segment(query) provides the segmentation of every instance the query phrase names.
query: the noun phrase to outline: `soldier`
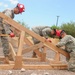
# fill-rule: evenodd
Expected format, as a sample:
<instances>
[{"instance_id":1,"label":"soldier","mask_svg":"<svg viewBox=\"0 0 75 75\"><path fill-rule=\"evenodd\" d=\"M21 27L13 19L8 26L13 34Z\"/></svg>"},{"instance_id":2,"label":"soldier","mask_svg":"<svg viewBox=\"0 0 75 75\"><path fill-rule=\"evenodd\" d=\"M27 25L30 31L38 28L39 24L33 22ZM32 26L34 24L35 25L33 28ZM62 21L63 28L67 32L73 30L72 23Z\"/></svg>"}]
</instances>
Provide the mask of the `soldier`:
<instances>
[{"instance_id":1,"label":"soldier","mask_svg":"<svg viewBox=\"0 0 75 75\"><path fill-rule=\"evenodd\" d=\"M62 31L60 35L62 37L61 41L56 44L57 47L60 47L65 46L65 49L64 50L70 54L70 59L68 61L68 70L70 71L74 71L75 73L75 38L70 35L68 35L64 32L66 31Z\"/></svg>"},{"instance_id":2,"label":"soldier","mask_svg":"<svg viewBox=\"0 0 75 75\"><path fill-rule=\"evenodd\" d=\"M15 14L19 14L23 12L24 12L25 8L23 4L19 4L19 2L16 7L13 9L7 9L2 12L3 13L7 16L13 19ZM4 36L2 36L0 37L1 39L2 45L5 58L5 62L8 63L10 62L8 62L10 53L9 52L9 45L8 38ZM9 37L14 37L16 35L10 30L10 26L7 24L3 24L2 22L2 18L0 18L0 33L3 34L9 34L11 36Z\"/></svg>"},{"instance_id":3,"label":"soldier","mask_svg":"<svg viewBox=\"0 0 75 75\"><path fill-rule=\"evenodd\" d=\"M51 42L51 40L47 37L50 36L51 31L52 31L50 27L48 26L37 26L35 27L34 28L33 26L32 31L39 35L43 37L48 41ZM34 38L32 38L35 45L36 44L40 42L40 41ZM35 52L33 52L33 56L31 57L37 57Z\"/></svg>"},{"instance_id":4,"label":"soldier","mask_svg":"<svg viewBox=\"0 0 75 75\"><path fill-rule=\"evenodd\" d=\"M54 36L52 37L58 37L60 40L61 38L60 34L63 30L52 29L51 34L52 35Z\"/></svg>"}]
</instances>

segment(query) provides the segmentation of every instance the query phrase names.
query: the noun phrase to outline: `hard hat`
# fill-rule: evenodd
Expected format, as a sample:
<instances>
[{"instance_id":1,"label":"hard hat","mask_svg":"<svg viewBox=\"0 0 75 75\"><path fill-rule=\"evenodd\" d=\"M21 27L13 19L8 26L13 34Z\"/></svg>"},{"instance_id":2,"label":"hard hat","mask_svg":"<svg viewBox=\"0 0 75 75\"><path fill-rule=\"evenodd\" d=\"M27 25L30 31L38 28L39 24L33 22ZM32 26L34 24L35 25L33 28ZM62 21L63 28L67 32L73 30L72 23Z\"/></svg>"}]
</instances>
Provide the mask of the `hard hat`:
<instances>
[{"instance_id":1,"label":"hard hat","mask_svg":"<svg viewBox=\"0 0 75 75\"><path fill-rule=\"evenodd\" d=\"M19 9L19 13L21 13L25 11L25 8L23 4L19 4L18 2L17 6Z\"/></svg>"}]
</instances>

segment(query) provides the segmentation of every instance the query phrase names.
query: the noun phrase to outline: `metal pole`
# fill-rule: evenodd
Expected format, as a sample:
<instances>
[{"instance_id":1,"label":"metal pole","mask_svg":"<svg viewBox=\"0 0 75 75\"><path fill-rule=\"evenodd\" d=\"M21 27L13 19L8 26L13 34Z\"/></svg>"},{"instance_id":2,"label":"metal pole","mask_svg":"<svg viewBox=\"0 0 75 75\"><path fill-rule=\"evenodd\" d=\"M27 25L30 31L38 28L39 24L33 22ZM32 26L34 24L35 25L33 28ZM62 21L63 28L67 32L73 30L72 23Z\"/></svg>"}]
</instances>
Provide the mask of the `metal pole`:
<instances>
[{"instance_id":1,"label":"metal pole","mask_svg":"<svg viewBox=\"0 0 75 75\"><path fill-rule=\"evenodd\" d=\"M59 16L57 16L56 27L58 24L58 22Z\"/></svg>"}]
</instances>

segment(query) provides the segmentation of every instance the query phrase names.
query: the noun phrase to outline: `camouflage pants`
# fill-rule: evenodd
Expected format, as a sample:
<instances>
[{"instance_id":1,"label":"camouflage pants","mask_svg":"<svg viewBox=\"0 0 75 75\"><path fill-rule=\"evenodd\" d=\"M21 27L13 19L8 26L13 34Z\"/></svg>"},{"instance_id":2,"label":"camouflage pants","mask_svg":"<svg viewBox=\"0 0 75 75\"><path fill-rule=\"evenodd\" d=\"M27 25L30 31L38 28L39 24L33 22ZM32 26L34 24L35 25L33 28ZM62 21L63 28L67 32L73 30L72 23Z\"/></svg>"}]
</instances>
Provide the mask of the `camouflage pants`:
<instances>
[{"instance_id":1,"label":"camouflage pants","mask_svg":"<svg viewBox=\"0 0 75 75\"><path fill-rule=\"evenodd\" d=\"M40 43L40 41L33 37L32 39L34 44L36 44ZM39 30L35 29L32 28L32 31L39 35L40 35L40 34Z\"/></svg>"},{"instance_id":2,"label":"camouflage pants","mask_svg":"<svg viewBox=\"0 0 75 75\"><path fill-rule=\"evenodd\" d=\"M32 27L32 31L41 36L40 31L39 30L35 28L34 30ZM33 37L32 39L34 44L36 44L40 43L40 41ZM33 50L33 55L36 56L36 54ZM42 52L42 49L39 50Z\"/></svg>"},{"instance_id":3,"label":"camouflage pants","mask_svg":"<svg viewBox=\"0 0 75 75\"><path fill-rule=\"evenodd\" d=\"M74 71L75 73L75 52L71 52L70 54L70 58L68 64L68 70L70 71Z\"/></svg>"},{"instance_id":4,"label":"camouflage pants","mask_svg":"<svg viewBox=\"0 0 75 75\"><path fill-rule=\"evenodd\" d=\"M3 49L4 56L7 57L8 57L9 53L9 45L8 38L5 36L0 36L1 41ZM0 26L2 29L1 31L0 29L0 34L6 34L5 30L2 23L2 19L0 17Z\"/></svg>"}]
</instances>

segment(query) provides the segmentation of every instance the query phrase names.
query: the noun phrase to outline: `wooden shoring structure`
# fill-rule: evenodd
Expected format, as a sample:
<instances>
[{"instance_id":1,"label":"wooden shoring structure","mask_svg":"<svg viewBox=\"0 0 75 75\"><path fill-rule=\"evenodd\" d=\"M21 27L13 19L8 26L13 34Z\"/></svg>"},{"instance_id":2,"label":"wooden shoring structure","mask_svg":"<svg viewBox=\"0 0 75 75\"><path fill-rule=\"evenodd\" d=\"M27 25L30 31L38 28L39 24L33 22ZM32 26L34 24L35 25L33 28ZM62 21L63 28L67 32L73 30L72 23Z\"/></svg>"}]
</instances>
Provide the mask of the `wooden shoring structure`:
<instances>
[{"instance_id":1,"label":"wooden shoring structure","mask_svg":"<svg viewBox=\"0 0 75 75\"><path fill-rule=\"evenodd\" d=\"M67 64L62 63L62 61L60 61L60 54L64 55L67 59L68 58L70 57L68 53L64 51L59 48L56 47L54 43L47 42L46 40L37 34L26 28L13 20L2 13L0 11L0 18L1 18L3 19L3 23L6 23L10 25L17 30L19 31L17 32L21 35L18 36L18 43L17 41L18 45L18 47L17 45L18 49L16 53L15 51L12 44L10 42L9 44L11 51L13 59L13 61L8 61L11 63L7 64L0 64L0 69L19 69L23 68L28 69L67 69ZM49 59L46 58L46 52L47 48L48 48L54 51L56 54L53 60ZM31 51L33 51L37 54L38 58L27 58L23 57L23 54L30 52ZM35 38L41 42L35 45L25 36L26 33L30 35L30 36ZM29 64L25 64L23 63L28 61L31 62L31 61L36 62L46 62L50 63L48 65L44 64L45 65L41 64L39 65ZM6 58L5 57L1 57L0 55L0 61L2 61ZM28 45L28 47L24 48L23 47L24 43ZM0 36L8 36L7 34L3 35L5 34L1 34ZM43 52L38 51L40 50L38 49L43 48ZM15 42L14 43L15 45Z\"/></svg>"}]
</instances>

